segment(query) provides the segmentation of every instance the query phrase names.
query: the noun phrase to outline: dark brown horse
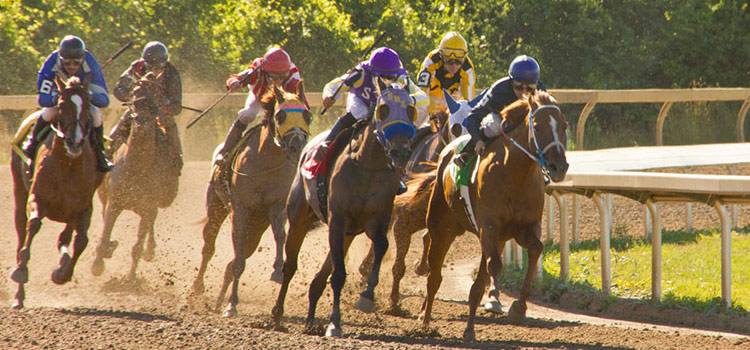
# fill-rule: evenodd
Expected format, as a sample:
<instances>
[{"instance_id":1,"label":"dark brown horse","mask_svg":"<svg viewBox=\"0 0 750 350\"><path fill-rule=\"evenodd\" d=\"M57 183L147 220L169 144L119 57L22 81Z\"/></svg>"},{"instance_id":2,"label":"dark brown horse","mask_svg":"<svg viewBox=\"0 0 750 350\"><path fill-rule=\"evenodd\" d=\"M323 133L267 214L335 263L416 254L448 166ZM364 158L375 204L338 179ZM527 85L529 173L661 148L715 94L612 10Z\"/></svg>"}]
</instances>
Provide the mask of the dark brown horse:
<instances>
[{"instance_id":1,"label":"dark brown horse","mask_svg":"<svg viewBox=\"0 0 750 350\"><path fill-rule=\"evenodd\" d=\"M99 276L104 270L104 258L111 258L118 241L111 241L111 234L116 220L124 210L130 210L140 216L137 240L131 251L132 261L126 280L134 281L139 260L151 261L154 257L155 241L154 226L159 208L167 208L175 199L179 184L179 173L166 159L170 159L172 150L166 141L166 135L158 120L158 109L154 99L160 93L153 76L148 75L139 81L133 91L133 99L128 117L132 118L132 124L126 144L121 147L115 155L115 166L108 176L99 192L103 207L103 217L104 225L102 235L92 267L92 274Z\"/></svg>"},{"instance_id":2,"label":"dark brown horse","mask_svg":"<svg viewBox=\"0 0 750 350\"><path fill-rule=\"evenodd\" d=\"M374 312L374 289L378 283L380 265L388 245L386 234L389 225L394 198L398 189L400 173L408 160L410 139L414 133L413 120L416 112L407 91L396 86L384 88L379 84L381 93L372 119L353 136L351 132L343 131L334 145L325 186L329 194L324 200L325 205L321 206L318 195L318 179L303 174L303 165L313 149L324 139L325 133L317 136L307 147L289 194L286 207L290 225L286 246L286 260L284 264L284 279L273 312L275 323L279 328L283 314L284 303L289 284L297 269L297 259L301 245L312 224L318 219L327 221L328 226L330 251L325 262L310 285L308 314L306 324L309 332L313 325L317 303L324 289L330 274L333 293L333 308L325 336L338 336L342 335L341 324L340 298L346 275L344 257L352 241L357 234L365 232L374 244L374 262L366 290L362 292L356 307L365 312ZM355 142L349 141L351 134Z\"/></svg>"},{"instance_id":3,"label":"dark brown horse","mask_svg":"<svg viewBox=\"0 0 750 350\"><path fill-rule=\"evenodd\" d=\"M399 313L398 304L400 297L400 282L406 271L405 259L410 247L412 235L417 232L426 228L425 219L429 196L433 183L424 178L429 177L434 178L436 165L440 153L447 144L462 134L462 128L460 124L470 111L484 96L484 92L471 101L463 100L455 101L447 91L444 94L450 115L445 112L439 112L430 116L431 133L422 138L416 138L413 142L412 153L406 168L406 173L411 179L408 184L409 191L397 197L394 203L394 209L391 227L396 245L396 254L392 269L393 281L390 299L391 303L391 311ZM429 235L424 233L422 257L417 263L416 268L417 274L426 275L428 271L427 262L427 247L429 243ZM369 253L360 266L359 271L362 276L366 277L371 268L374 250L370 249Z\"/></svg>"},{"instance_id":4,"label":"dark brown horse","mask_svg":"<svg viewBox=\"0 0 750 350\"><path fill-rule=\"evenodd\" d=\"M526 303L543 245L540 240L545 181L543 172L547 172L553 181L561 181L565 176L568 166L565 155L567 121L552 97L545 92L539 92L506 107L502 112L502 124L511 130L490 144L478 160L476 180L465 185L458 185L450 174L454 165L452 159L456 144L467 141L464 137L449 145L441 155L434 187L430 197L427 215L427 224L431 242L429 248L429 265L430 271L427 282L427 295L423 305L421 318L425 327L429 326L433 301L442 280L441 271L445 256L456 236L468 230L478 235L482 249L478 272L469 297L469 316L464 338L468 340L474 339L474 317L490 276L494 282L490 297L499 304L498 298L502 248L507 240L512 239L528 250L528 268L519 299L513 303L509 311L510 320L518 321L525 317ZM470 205L466 206L464 199L468 194Z\"/></svg>"},{"instance_id":5,"label":"dark brown horse","mask_svg":"<svg viewBox=\"0 0 750 350\"><path fill-rule=\"evenodd\" d=\"M41 227L42 219L46 218L67 224L58 239L57 247L61 255L58 268L52 272L52 281L57 284L64 284L72 278L75 265L88 242L87 234L92 213L92 197L102 178L102 174L97 171L95 153L87 139L91 138L92 122L89 112L89 90L87 84L74 77L65 82L55 79L59 90L58 115L52 122L53 131L38 149L35 159L33 179L26 178L24 160L16 153L11 154L11 170L13 181L15 204L15 224L18 237L17 258L17 267L10 277L19 284L13 308L22 308L25 297L24 285L28 280L28 264L32 240ZM76 233L72 257L69 251L73 229ZM39 115L35 113L28 118L35 118Z\"/></svg>"},{"instance_id":6,"label":"dark brown horse","mask_svg":"<svg viewBox=\"0 0 750 350\"><path fill-rule=\"evenodd\" d=\"M206 203L208 220L203 229L204 244L200 269L193 285L194 294L201 294L204 290L203 278L208 263L215 251L215 241L220 227L228 214L232 212L232 239L234 250L234 258L226 267L223 283L215 305L218 310L231 281L232 291L224 316L229 317L237 315L238 291L239 281L245 267L245 262L257 248L263 233L271 225L277 249L272 280L280 282L282 276L283 254L286 214L284 210L285 200L294 175L296 163L307 140L312 115L302 97L275 89L260 99L265 112L261 124L247 132L237 155L230 163L228 208L216 193L226 184L224 179L216 179L210 183L206 195Z\"/></svg>"}]
</instances>

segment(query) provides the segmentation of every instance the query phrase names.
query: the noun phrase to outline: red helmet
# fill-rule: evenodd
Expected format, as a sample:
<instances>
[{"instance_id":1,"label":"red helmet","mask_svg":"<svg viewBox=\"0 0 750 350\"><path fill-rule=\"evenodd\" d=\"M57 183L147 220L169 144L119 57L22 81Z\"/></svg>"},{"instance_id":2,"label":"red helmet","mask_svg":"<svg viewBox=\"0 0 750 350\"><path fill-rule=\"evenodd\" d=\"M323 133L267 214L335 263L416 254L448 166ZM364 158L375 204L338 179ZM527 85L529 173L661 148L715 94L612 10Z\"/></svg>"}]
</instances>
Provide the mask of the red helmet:
<instances>
[{"instance_id":1,"label":"red helmet","mask_svg":"<svg viewBox=\"0 0 750 350\"><path fill-rule=\"evenodd\" d=\"M266 71L270 73L286 73L290 71L291 65L291 60L289 56L283 49L279 48L271 48L264 54L263 59L262 68Z\"/></svg>"}]
</instances>

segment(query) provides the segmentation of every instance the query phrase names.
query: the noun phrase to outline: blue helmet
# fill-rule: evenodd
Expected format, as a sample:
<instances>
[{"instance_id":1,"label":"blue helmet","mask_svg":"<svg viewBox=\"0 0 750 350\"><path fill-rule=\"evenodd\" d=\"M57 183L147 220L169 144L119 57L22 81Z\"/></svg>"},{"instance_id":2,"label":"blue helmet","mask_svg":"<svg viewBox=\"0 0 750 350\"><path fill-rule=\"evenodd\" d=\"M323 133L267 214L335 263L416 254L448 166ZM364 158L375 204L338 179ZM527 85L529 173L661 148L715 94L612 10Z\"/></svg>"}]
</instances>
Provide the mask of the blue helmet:
<instances>
[{"instance_id":1,"label":"blue helmet","mask_svg":"<svg viewBox=\"0 0 750 350\"><path fill-rule=\"evenodd\" d=\"M540 78L540 66L534 58L526 55L519 55L511 63L509 67L508 74L511 79L519 82L531 84L537 84Z\"/></svg>"},{"instance_id":2,"label":"blue helmet","mask_svg":"<svg viewBox=\"0 0 750 350\"><path fill-rule=\"evenodd\" d=\"M63 59L81 59L84 57L86 49L83 40L76 36L72 35L66 35L61 41L59 47L59 56Z\"/></svg>"}]
</instances>

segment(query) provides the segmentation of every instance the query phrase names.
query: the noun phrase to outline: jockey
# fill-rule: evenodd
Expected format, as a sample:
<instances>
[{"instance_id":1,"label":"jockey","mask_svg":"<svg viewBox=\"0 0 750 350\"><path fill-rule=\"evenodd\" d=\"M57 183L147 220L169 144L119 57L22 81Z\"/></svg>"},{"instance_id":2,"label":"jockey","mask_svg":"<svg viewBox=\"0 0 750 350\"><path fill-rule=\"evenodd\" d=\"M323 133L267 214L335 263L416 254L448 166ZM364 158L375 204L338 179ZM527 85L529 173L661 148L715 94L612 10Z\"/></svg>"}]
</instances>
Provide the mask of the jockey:
<instances>
[{"instance_id":1,"label":"jockey","mask_svg":"<svg viewBox=\"0 0 750 350\"><path fill-rule=\"evenodd\" d=\"M161 93L153 97L158 108L158 117L161 124L165 129L168 141L176 156L173 160L178 169L182 169L182 153L178 131L174 117L180 113L182 108L182 88L180 74L169 60L168 48L162 43L158 41L151 41L145 45L140 58L132 62L130 66L120 77L114 91L114 96L123 103L132 100L132 92L138 81L149 73L153 75ZM130 111L126 111L109 135L112 140L110 147L110 154L114 153L128 138L131 125Z\"/></svg>"},{"instance_id":2,"label":"jockey","mask_svg":"<svg viewBox=\"0 0 750 350\"><path fill-rule=\"evenodd\" d=\"M91 107L89 108L94 128L94 137L90 140L95 149L98 171L105 172L111 170L112 165L104 153L103 130L103 115L101 108L109 106L109 99L106 84L100 67L93 55L85 47L85 43L77 36L67 35L60 42L59 49L52 52L45 61L39 71L37 83L38 95L38 104L42 109L29 139L23 146L24 153L33 163L38 145L44 135L41 135L55 118L59 112L57 107L58 93L55 78L59 77L66 80L73 76L77 76L82 81L89 81Z\"/></svg>"},{"instance_id":3,"label":"jockey","mask_svg":"<svg viewBox=\"0 0 750 350\"><path fill-rule=\"evenodd\" d=\"M458 166L464 166L474 155L483 153L486 144L489 140L480 129L481 120L490 113L498 113L504 108L527 94L532 94L538 89L546 91L545 86L539 81L540 75L540 66L534 58L526 55L519 55L510 64L507 76L496 81L482 99L472 110L462 123L469 133L471 137L470 141L466 143L461 153L457 154L453 160Z\"/></svg>"},{"instance_id":4,"label":"jockey","mask_svg":"<svg viewBox=\"0 0 750 350\"><path fill-rule=\"evenodd\" d=\"M429 97L429 104L427 108L427 116L447 109L443 89L453 94L459 90L464 100L471 101L475 96L475 70L472 62L468 55L468 48L465 40L458 32L448 32L443 36L438 48L430 52L424 60L420 68L420 72L417 79L417 84Z\"/></svg>"},{"instance_id":5,"label":"jockey","mask_svg":"<svg viewBox=\"0 0 750 350\"><path fill-rule=\"evenodd\" d=\"M381 47L374 50L368 61L360 62L351 72L334 79L324 86L323 97L323 106L327 108L331 107L339 96L333 96L340 85L342 91L347 92L346 114L338 118L324 141L317 150L313 158L320 162L327 152L328 146L342 130L352 126L356 122L368 118L379 96L376 88L378 79L386 84L398 83L406 87L414 101L415 107L419 108L427 105L427 97L412 81L403 67L398 52L386 47Z\"/></svg>"},{"instance_id":6,"label":"jockey","mask_svg":"<svg viewBox=\"0 0 750 350\"><path fill-rule=\"evenodd\" d=\"M293 64L287 52L280 48L271 48L261 57L257 58L250 64L249 68L237 74L233 74L226 82L227 90L234 91L246 86L250 89L243 109L239 110L238 115L227 135L223 146L216 158L216 164L223 164L227 155L239 142L246 128L256 117L261 110L260 97L275 86L292 93L300 92L300 98L307 104L305 95L299 88L301 77L298 67Z\"/></svg>"}]
</instances>

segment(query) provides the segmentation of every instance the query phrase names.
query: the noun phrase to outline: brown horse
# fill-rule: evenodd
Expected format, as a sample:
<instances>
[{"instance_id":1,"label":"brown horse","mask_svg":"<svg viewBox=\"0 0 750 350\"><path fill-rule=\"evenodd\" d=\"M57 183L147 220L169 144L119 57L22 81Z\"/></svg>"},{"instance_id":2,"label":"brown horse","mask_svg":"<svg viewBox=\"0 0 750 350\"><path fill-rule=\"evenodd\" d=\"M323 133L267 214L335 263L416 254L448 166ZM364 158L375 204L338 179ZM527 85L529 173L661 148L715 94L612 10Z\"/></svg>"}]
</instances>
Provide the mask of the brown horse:
<instances>
[{"instance_id":1,"label":"brown horse","mask_svg":"<svg viewBox=\"0 0 750 350\"><path fill-rule=\"evenodd\" d=\"M215 251L215 241L220 227L231 210L232 216L232 239L234 250L234 258L226 267L223 283L216 302L216 309L220 307L230 282L232 282L232 291L224 316L229 317L237 315L238 291L239 281L245 267L245 262L257 248L263 233L271 225L277 249L272 280L280 282L282 275L285 214L284 207L286 197L295 172L295 165L306 142L312 117L302 94L295 95L275 89L260 99L265 113L260 125L247 132L237 155L230 163L229 208L225 205L217 193L225 184L223 178L210 182L206 196L206 204L208 220L203 229L204 244L200 269L193 285L194 294L201 294L204 290L203 277L208 263Z\"/></svg>"},{"instance_id":2,"label":"brown horse","mask_svg":"<svg viewBox=\"0 0 750 350\"><path fill-rule=\"evenodd\" d=\"M391 227L396 245L396 254L392 269L393 281L390 299L392 312L400 313L398 305L400 297L400 282L406 271L405 259L410 247L412 235L417 232L426 228L425 219L428 202L433 183L429 177L434 178L436 165L440 153L447 144L462 134L462 129L460 122L468 115L470 111L484 96L484 92L471 101L463 100L455 101L448 92L444 94L450 115L446 112L439 112L430 116L430 123L431 133L422 138L416 138L413 142L412 153L406 168L406 173L411 179L408 184L409 191L397 197L394 203L393 219ZM427 259L427 249L429 242L429 235L424 234L422 256L415 267L417 274L424 275L428 274ZM362 276L366 277L371 268L374 250L370 249L367 256L360 266L359 271Z\"/></svg>"},{"instance_id":3,"label":"brown horse","mask_svg":"<svg viewBox=\"0 0 750 350\"><path fill-rule=\"evenodd\" d=\"M457 144L466 141L466 137L460 138L445 149L441 155L434 187L430 197L427 213L427 224L431 242L429 248L429 274L427 282L427 295L423 305L421 318L425 327L429 326L433 301L442 280L441 271L445 256L456 236L468 230L478 235L482 249L479 271L471 288L469 299L469 316L464 338L468 340L474 340L474 321L476 310L490 277L493 281L493 288L490 294L493 301L499 303L498 299L502 248L507 240L512 239L528 250L528 268L519 299L514 302L509 311L510 320L517 321L525 317L526 303L543 245L540 240L545 181L543 172L547 172L553 181L561 181L565 176L568 166L565 155L567 121L552 97L545 92L538 92L506 107L502 112L502 124L511 129L501 139L490 143L485 152L478 160L476 180L467 184L468 190L461 189L450 174L454 165L451 160ZM466 206L462 194L470 198L470 205Z\"/></svg>"},{"instance_id":4,"label":"brown horse","mask_svg":"<svg viewBox=\"0 0 750 350\"><path fill-rule=\"evenodd\" d=\"M65 223L65 227L59 236L57 246L61 255L58 268L54 270L51 277L55 284L64 284L72 278L75 266L88 241L87 233L92 213L92 199L95 191L102 179L102 174L97 171L96 164L95 151L87 140L91 136L92 122L89 112L89 93L88 84L74 77L65 82L55 79L59 90L58 115L52 122L53 131L38 149L34 166L35 171L31 179L26 178L24 161L17 152L11 154L11 170L13 181L15 204L15 224L18 237L17 258L17 267L10 277L19 284L15 299L14 308L22 308L25 297L24 285L28 280L28 264L32 240L40 229L43 218ZM76 231L72 257L69 250L73 230ZM37 118L37 112L28 118Z\"/></svg>"},{"instance_id":5,"label":"brown horse","mask_svg":"<svg viewBox=\"0 0 750 350\"><path fill-rule=\"evenodd\" d=\"M330 274L334 298L330 322L325 336L338 336L342 335L341 326L340 298L346 275L344 257L352 241L357 234L365 232L374 244L375 256L367 287L361 294L356 307L365 312L374 312L374 289L378 283L380 265L388 245L386 234L389 225L394 198L398 189L400 173L408 160L410 140L414 133L413 119L416 112L407 91L396 86L384 87L378 84L380 94L373 119L357 129L356 136L344 130L334 145L325 182L321 185L330 190L328 198L318 198L320 178L312 178L304 173L305 160L326 135L321 134L308 144L291 188L286 207L290 225L286 246L286 260L283 267L284 279L275 305L272 311L276 325L280 327L288 286L297 269L297 259L302 242L316 219L326 220L328 225L330 251L325 262L310 285L308 314L306 324L308 332L312 329L317 304ZM350 134L356 142L350 142Z\"/></svg>"},{"instance_id":6,"label":"brown horse","mask_svg":"<svg viewBox=\"0 0 750 350\"><path fill-rule=\"evenodd\" d=\"M159 208L167 208L175 199L179 184L179 174L170 163L162 160L171 157L167 152L174 151L167 145L165 132L158 122L158 109L155 103L156 94L160 93L150 74L139 81L133 91L133 99L128 117L132 118L132 125L126 144L118 150L115 156L115 166L106 179L99 192L103 208L103 217L104 225L101 238L92 267L92 273L98 277L104 270L104 258L111 258L118 241L111 241L111 235L115 222L123 210L130 210L140 216L137 240L131 251L132 261L126 280L134 281L139 260L151 261L154 257L155 239L154 226Z\"/></svg>"}]
</instances>

